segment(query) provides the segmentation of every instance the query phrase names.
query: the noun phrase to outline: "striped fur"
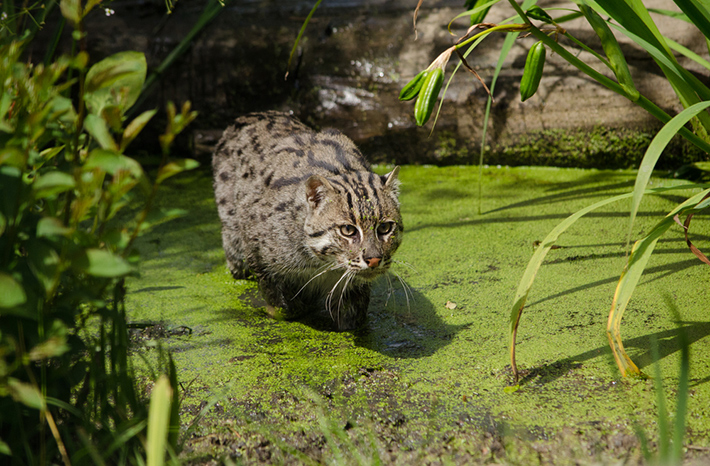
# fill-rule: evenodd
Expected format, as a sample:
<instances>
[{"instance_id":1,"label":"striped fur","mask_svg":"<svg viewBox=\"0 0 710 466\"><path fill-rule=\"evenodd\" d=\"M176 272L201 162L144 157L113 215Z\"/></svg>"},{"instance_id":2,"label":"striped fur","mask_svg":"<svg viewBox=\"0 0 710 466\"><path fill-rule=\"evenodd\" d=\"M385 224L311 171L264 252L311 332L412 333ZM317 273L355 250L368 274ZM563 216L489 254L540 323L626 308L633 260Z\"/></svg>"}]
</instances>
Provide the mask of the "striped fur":
<instances>
[{"instance_id":1,"label":"striped fur","mask_svg":"<svg viewBox=\"0 0 710 466\"><path fill-rule=\"evenodd\" d=\"M315 132L287 114L267 111L238 118L224 133L215 150L213 157L214 192L222 227L223 244L229 268L235 278L256 277L262 295L273 310L278 308L289 318L320 310L329 313L339 330L356 328L364 322L369 301L371 280L386 272L402 239L403 229L398 200L398 167L384 177L371 172L368 164L353 142L337 130Z\"/></svg>"}]
</instances>

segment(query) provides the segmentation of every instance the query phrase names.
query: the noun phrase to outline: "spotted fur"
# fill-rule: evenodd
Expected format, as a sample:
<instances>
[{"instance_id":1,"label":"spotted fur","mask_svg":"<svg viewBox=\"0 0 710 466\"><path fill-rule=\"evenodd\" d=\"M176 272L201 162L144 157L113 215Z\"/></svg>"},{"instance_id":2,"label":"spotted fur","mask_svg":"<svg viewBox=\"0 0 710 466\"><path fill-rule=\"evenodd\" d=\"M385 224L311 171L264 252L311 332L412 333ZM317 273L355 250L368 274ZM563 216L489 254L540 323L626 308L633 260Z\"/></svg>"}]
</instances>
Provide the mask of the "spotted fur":
<instances>
[{"instance_id":1,"label":"spotted fur","mask_svg":"<svg viewBox=\"0 0 710 466\"><path fill-rule=\"evenodd\" d=\"M272 310L280 309L289 318L316 311L328 312L338 330L353 329L362 325L366 317L372 280L386 272L402 239L403 228L398 199L398 167L383 176L371 172L368 164L353 142L337 130L330 129L317 133L286 113L266 112L239 117L224 133L215 150L212 161L215 197L222 226L222 239L229 269L235 278L256 277L262 295Z\"/></svg>"}]
</instances>

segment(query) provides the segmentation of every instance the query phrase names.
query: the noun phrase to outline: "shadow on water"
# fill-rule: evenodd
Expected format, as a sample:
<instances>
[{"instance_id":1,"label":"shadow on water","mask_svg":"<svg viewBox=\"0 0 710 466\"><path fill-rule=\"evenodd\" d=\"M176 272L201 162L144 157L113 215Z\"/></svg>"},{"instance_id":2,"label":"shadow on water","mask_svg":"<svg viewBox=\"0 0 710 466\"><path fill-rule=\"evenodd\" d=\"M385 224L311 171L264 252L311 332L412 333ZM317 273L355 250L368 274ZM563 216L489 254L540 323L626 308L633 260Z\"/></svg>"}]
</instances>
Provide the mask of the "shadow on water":
<instances>
[{"instance_id":1,"label":"shadow on water","mask_svg":"<svg viewBox=\"0 0 710 466\"><path fill-rule=\"evenodd\" d=\"M390 356L401 358L419 358L433 355L441 348L449 344L458 332L468 327L471 324L457 325L446 324L437 313L433 304L423 294L411 287L403 280L390 283L381 279L373 288L366 330L356 335L356 344L374 351Z\"/></svg>"},{"instance_id":2,"label":"shadow on water","mask_svg":"<svg viewBox=\"0 0 710 466\"><path fill-rule=\"evenodd\" d=\"M469 325L452 325L444 323L435 310L434 306L425 296L402 281L381 279L374 284L369 307L368 317L365 327L355 331L343 332L352 334L355 346L375 351L387 356L402 358L419 358L433 355L436 351L450 343L458 332ZM290 324L266 316L265 301L260 297L255 287L234 298L249 306L247 310L223 309L215 320L237 319L249 326L253 326L261 331L266 327L272 327L272 331L267 333L273 337L286 329L281 326ZM314 312L313 314L302 316L294 320L325 336L334 332L331 318L325 312ZM249 315L263 317L255 319L243 318Z\"/></svg>"},{"instance_id":3,"label":"shadow on water","mask_svg":"<svg viewBox=\"0 0 710 466\"><path fill-rule=\"evenodd\" d=\"M638 368L642 370L653 364L654 360L652 353L652 342L654 338L658 343L658 359L660 360L679 352L682 346L682 334L686 333L688 345L692 346L696 342L710 335L710 322L679 322L680 327L648 334L643 336L623 340L624 347L627 351ZM611 358L611 351L608 345L604 345L588 351L544 365L524 371L519 384L523 385L535 382L539 384L552 382L566 375L571 370L579 366L583 363L602 356ZM700 380L694 380L692 385L698 385L710 381L710 376Z\"/></svg>"}]
</instances>

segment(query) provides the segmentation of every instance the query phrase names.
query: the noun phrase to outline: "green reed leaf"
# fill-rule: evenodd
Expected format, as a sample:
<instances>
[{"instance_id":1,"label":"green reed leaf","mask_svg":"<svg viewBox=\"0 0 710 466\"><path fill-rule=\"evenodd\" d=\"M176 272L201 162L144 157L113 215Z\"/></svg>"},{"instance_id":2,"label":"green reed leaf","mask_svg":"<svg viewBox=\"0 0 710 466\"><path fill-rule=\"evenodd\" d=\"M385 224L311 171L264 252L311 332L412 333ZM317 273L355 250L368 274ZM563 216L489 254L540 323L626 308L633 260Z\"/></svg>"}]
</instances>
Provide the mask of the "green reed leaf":
<instances>
[{"instance_id":1,"label":"green reed leaf","mask_svg":"<svg viewBox=\"0 0 710 466\"><path fill-rule=\"evenodd\" d=\"M510 351L511 363L514 373L517 374L517 365L515 359L515 345L518 327L527 298L538 271L547 254L552 248L559 237L563 233L579 219L590 212L611 203L632 197L634 193L627 193L608 198L577 211L558 224L545 238L538 247L530 260L518 286L510 316ZM646 193L658 193L675 190L697 188L698 184L691 184L650 189L646 190Z\"/></svg>"},{"instance_id":2,"label":"green reed leaf","mask_svg":"<svg viewBox=\"0 0 710 466\"><path fill-rule=\"evenodd\" d=\"M171 413L170 409L173 389L170 385L170 381L166 375L162 375L155 384L151 396L148 418L146 450L147 458L147 466L160 466L164 464L166 451L168 429L170 420Z\"/></svg>"},{"instance_id":3,"label":"green reed leaf","mask_svg":"<svg viewBox=\"0 0 710 466\"><path fill-rule=\"evenodd\" d=\"M626 93L628 98L632 101L637 101L640 95L634 84L626 61L623 53L614 35L605 21L592 9L585 5L580 5L579 8L600 39L602 44L603 49L609 61L610 66L619 83Z\"/></svg>"},{"instance_id":4,"label":"green reed leaf","mask_svg":"<svg viewBox=\"0 0 710 466\"><path fill-rule=\"evenodd\" d=\"M710 102L701 102L686 109L674 117L656 134L645 153L639 168L634 187L630 210L630 215L627 242L627 247L631 240L633 226L644 192L657 162L666 146L678 132L690 119L710 106Z\"/></svg>"},{"instance_id":5,"label":"green reed leaf","mask_svg":"<svg viewBox=\"0 0 710 466\"><path fill-rule=\"evenodd\" d=\"M614 356L622 375L641 375L641 372L625 352L620 333L620 325L623 314L658 240L675 222L673 218L676 214L681 214L697 208L702 202L704 197L710 190L707 189L693 196L676 207L645 236L634 244L631 254L618 282L610 311L607 329L607 333ZM656 191L649 189L646 193Z\"/></svg>"}]
</instances>

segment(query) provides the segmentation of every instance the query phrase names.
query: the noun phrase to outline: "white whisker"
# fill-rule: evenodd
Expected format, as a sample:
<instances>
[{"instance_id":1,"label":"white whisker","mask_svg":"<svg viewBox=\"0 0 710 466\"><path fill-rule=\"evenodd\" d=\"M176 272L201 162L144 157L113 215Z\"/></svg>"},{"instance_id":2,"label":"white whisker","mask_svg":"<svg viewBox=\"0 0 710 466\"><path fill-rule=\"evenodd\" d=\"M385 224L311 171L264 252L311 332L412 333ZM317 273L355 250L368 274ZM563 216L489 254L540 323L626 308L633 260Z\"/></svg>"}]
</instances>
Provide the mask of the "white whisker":
<instances>
[{"instance_id":1,"label":"white whisker","mask_svg":"<svg viewBox=\"0 0 710 466\"><path fill-rule=\"evenodd\" d=\"M335 320L333 315L331 306L332 302L332 298L333 294L340 283L348 276L350 271L346 270L340 278L331 289L326 298L325 305L329 312L332 319Z\"/></svg>"},{"instance_id":2,"label":"white whisker","mask_svg":"<svg viewBox=\"0 0 710 466\"><path fill-rule=\"evenodd\" d=\"M335 270L341 266L337 264L327 264L321 267L320 271L305 283L299 290L291 299L295 299L307 285L320 276L330 271Z\"/></svg>"},{"instance_id":3,"label":"white whisker","mask_svg":"<svg viewBox=\"0 0 710 466\"><path fill-rule=\"evenodd\" d=\"M342 287L338 304L338 322L340 319L340 311L342 307L343 300L345 292L348 288L353 279L357 272L353 271L352 271L345 272L349 275L348 276Z\"/></svg>"},{"instance_id":4,"label":"white whisker","mask_svg":"<svg viewBox=\"0 0 710 466\"><path fill-rule=\"evenodd\" d=\"M385 276L387 280L388 284L388 288L387 293L385 304L384 306L386 307L388 303L391 296L393 296L394 290L390 275L388 272ZM396 306L396 302L395 300L395 304Z\"/></svg>"},{"instance_id":5,"label":"white whisker","mask_svg":"<svg viewBox=\"0 0 710 466\"><path fill-rule=\"evenodd\" d=\"M411 295L414 300L414 296L411 289L401 277L400 275L395 272L393 272L400 282L402 284L405 295L405 296L407 303L408 310L412 311L411 310L409 296Z\"/></svg>"},{"instance_id":6,"label":"white whisker","mask_svg":"<svg viewBox=\"0 0 710 466\"><path fill-rule=\"evenodd\" d=\"M415 267L407 262L398 260L392 259L392 262L395 264L402 265L407 267L414 272L418 274L419 272Z\"/></svg>"}]
</instances>

